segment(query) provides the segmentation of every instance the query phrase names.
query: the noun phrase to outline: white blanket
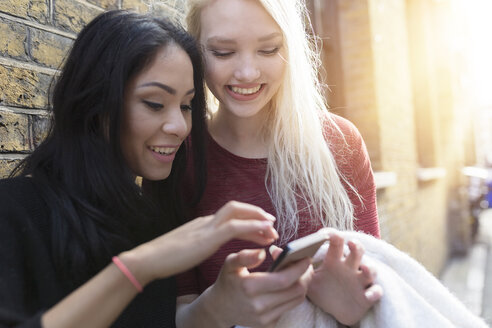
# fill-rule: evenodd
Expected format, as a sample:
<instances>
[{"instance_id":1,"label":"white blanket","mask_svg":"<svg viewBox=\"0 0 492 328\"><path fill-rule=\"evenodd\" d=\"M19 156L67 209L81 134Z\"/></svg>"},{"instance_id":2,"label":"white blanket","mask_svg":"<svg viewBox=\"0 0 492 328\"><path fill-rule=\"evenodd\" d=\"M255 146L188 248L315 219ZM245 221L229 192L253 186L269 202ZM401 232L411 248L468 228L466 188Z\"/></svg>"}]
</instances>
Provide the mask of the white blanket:
<instances>
[{"instance_id":1,"label":"white blanket","mask_svg":"<svg viewBox=\"0 0 492 328\"><path fill-rule=\"evenodd\" d=\"M460 301L429 272L420 264L409 256L386 242L359 232L341 232L345 240L358 239L365 248L365 254L362 261L374 266L377 271L376 283L381 285L384 291L384 296L366 315L359 324L361 328L401 328L423 327L444 328L448 327L475 328L489 327L484 321L470 312ZM303 304L284 314L278 323L276 328L293 327L331 327L336 328L337 324L333 317L327 314L306 300ZM316 256L323 256L329 246L324 244Z\"/></svg>"}]
</instances>

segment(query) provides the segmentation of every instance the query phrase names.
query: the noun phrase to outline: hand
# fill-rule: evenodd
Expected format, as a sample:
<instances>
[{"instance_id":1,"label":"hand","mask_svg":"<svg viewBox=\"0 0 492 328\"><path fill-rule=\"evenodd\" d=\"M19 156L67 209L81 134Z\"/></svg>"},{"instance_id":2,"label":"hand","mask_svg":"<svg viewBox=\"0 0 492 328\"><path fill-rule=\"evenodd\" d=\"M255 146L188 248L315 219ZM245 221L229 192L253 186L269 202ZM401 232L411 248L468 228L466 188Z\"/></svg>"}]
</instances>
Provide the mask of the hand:
<instances>
[{"instance_id":1,"label":"hand","mask_svg":"<svg viewBox=\"0 0 492 328\"><path fill-rule=\"evenodd\" d=\"M330 242L329 247L321 265L314 272L313 278L309 286L308 297L313 303L332 315L341 323L345 325L352 325L360 321L368 310L382 297L383 291L380 285L374 284L376 273L373 269L364 264L361 264L361 260L364 253L364 247L357 241L348 241L347 243L350 253L345 257L343 253L344 249L344 239L333 229L327 229L327 232L330 236Z\"/></svg>"},{"instance_id":2,"label":"hand","mask_svg":"<svg viewBox=\"0 0 492 328\"><path fill-rule=\"evenodd\" d=\"M266 245L271 243L279 236L273 227L275 218L260 208L252 205L236 202L228 202L214 215L197 218L159 237L128 252L123 253L119 256L134 275L143 285L155 279L167 277L186 270L196 265L214 253L223 244L229 240L235 238L256 242L261 245Z\"/></svg>"},{"instance_id":3,"label":"hand","mask_svg":"<svg viewBox=\"0 0 492 328\"><path fill-rule=\"evenodd\" d=\"M256 272L250 273L248 269L254 268L263 262L266 255L263 249L256 250L244 250L238 253L230 254L227 258L216 282L208 291L208 300L213 302L213 309L209 310L214 312L217 320L227 326L238 325L260 327L270 326L276 322L282 314L303 302L313 273L313 269L308 259L298 262L279 272Z\"/></svg>"}]
</instances>

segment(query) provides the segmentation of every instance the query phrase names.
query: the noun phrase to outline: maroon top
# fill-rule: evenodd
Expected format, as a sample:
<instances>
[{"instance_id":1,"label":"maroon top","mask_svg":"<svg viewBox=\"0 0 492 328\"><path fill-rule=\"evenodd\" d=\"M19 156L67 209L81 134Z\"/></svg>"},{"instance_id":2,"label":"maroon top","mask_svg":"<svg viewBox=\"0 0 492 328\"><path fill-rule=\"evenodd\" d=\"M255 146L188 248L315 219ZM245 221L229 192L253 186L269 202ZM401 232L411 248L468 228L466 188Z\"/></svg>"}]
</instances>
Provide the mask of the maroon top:
<instances>
[{"instance_id":1,"label":"maroon top","mask_svg":"<svg viewBox=\"0 0 492 328\"><path fill-rule=\"evenodd\" d=\"M250 159L237 156L229 152L216 143L209 134L207 171L208 172L206 189L200 202L192 211L192 217L206 216L214 213L228 201L233 200L254 204L262 208L271 214L276 215L274 208L265 186L265 178L267 163L267 159ZM343 133L345 140L341 136L328 121L324 127L324 134L340 171L356 189L363 200L364 204L360 202L358 197L344 184L354 207L355 229L375 236L380 237L376 200L376 190L369 157L364 143L359 132L354 125L347 120L330 113ZM250 248L259 248L256 244L240 240L232 240L223 246L213 255L195 268L177 276L178 296L190 294L200 294L207 288L214 283L228 254ZM312 220L306 212L301 212L298 233L294 240L312 233L323 227L319 220ZM272 262L272 258L268 255L266 260L254 271L266 271ZM187 194L191 194L193 186L188 177L186 185ZM297 208L304 208L300 203Z\"/></svg>"}]
</instances>

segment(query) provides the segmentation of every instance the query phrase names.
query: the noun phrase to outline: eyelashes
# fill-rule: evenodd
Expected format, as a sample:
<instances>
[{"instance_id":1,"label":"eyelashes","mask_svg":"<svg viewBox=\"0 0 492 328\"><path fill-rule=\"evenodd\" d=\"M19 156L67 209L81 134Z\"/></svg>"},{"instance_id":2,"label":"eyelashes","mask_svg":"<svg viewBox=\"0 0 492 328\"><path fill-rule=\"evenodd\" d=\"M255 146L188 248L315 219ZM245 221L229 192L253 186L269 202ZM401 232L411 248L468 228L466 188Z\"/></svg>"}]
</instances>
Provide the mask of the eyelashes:
<instances>
[{"instance_id":1,"label":"eyelashes","mask_svg":"<svg viewBox=\"0 0 492 328\"><path fill-rule=\"evenodd\" d=\"M214 49L209 49L209 50L212 54L214 56L218 58L226 58L231 56L237 52L233 51L226 51ZM258 53L265 56L270 56L274 55L278 53L280 49L280 45L276 47L272 48L261 49L263 50L258 50Z\"/></svg>"},{"instance_id":2,"label":"eyelashes","mask_svg":"<svg viewBox=\"0 0 492 328\"><path fill-rule=\"evenodd\" d=\"M154 111L158 111L164 108L164 105L160 103L150 101L146 100L142 100L143 103L149 108ZM180 109L183 111L191 111L192 109L192 108L191 104L184 104L180 106Z\"/></svg>"},{"instance_id":3,"label":"eyelashes","mask_svg":"<svg viewBox=\"0 0 492 328\"><path fill-rule=\"evenodd\" d=\"M276 47L272 49L260 50L259 52L265 55L273 55L279 52L280 48L281 47Z\"/></svg>"},{"instance_id":4,"label":"eyelashes","mask_svg":"<svg viewBox=\"0 0 492 328\"><path fill-rule=\"evenodd\" d=\"M149 101L145 100L142 100L143 103L148 107L153 110L159 110L163 108L164 106L163 104Z\"/></svg>"},{"instance_id":5,"label":"eyelashes","mask_svg":"<svg viewBox=\"0 0 492 328\"><path fill-rule=\"evenodd\" d=\"M192 110L192 106L190 105L181 105L181 110L186 111L190 111Z\"/></svg>"},{"instance_id":6,"label":"eyelashes","mask_svg":"<svg viewBox=\"0 0 492 328\"><path fill-rule=\"evenodd\" d=\"M226 52L222 51L214 50L210 50L215 57L224 58L232 55L235 52L229 51Z\"/></svg>"}]
</instances>

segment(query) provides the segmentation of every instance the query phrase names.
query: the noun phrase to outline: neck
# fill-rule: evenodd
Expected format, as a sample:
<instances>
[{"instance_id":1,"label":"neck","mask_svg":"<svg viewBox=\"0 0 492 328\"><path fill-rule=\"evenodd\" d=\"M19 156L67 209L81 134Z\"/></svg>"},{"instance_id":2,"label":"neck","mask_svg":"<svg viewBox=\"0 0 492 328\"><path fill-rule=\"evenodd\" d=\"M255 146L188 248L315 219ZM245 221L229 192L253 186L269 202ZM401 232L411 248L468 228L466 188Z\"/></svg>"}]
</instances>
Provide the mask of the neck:
<instances>
[{"instance_id":1,"label":"neck","mask_svg":"<svg viewBox=\"0 0 492 328\"><path fill-rule=\"evenodd\" d=\"M208 123L209 131L213 138L219 145L235 155L247 158L266 158L268 153L268 144L267 140L263 134L264 126L266 119L266 115L261 114L266 111L261 111L257 116L244 118L231 115L229 111L220 108L213 116Z\"/></svg>"}]
</instances>

